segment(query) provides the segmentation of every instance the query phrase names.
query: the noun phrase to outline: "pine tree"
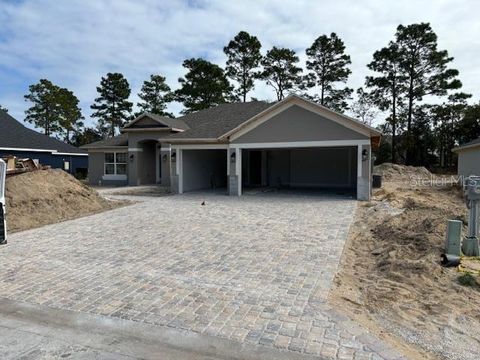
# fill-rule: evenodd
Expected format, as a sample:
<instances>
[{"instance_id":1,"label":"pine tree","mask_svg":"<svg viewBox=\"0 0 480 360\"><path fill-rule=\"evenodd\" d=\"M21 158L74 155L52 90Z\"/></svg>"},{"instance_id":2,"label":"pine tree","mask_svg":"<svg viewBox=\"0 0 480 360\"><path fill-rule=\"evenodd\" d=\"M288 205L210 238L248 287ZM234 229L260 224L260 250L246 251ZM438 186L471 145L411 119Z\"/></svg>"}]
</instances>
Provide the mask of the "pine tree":
<instances>
[{"instance_id":1,"label":"pine tree","mask_svg":"<svg viewBox=\"0 0 480 360\"><path fill-rule=\"evenodd\" d=\"M82 120L84 119L79 106L79 102L78 98L74 94L74 93L64 88L60 88L57 95L59 123L59 132L61 132L63 136L63 140L68 143L71 143L71 139L70 135L82 130L83 124Z\"/></svg>"},{"instance_id":2,"label":"pine tree","mask_svg":"<svg viewBox=\"0 0 480 360\"><path fill-rule=\"evenodd\" d=\"M144 81L140 92L137 96L143 101L136 104L141 109L141 113L146 112L163 116L173 117L172 114L165 111L168 103L172 100L171 90L166 82L166 78L160 75L154 75L152 74L149 81Z\"/></svg>"},{"instance_id":3,"label":"pine tree","mask_svg":"<svg viewBox=\"0 0 480 360\"><path fill-rule=\"evenodd\" d=\"M259 77L259 72L254 70L260 65L262 57L260 52L261 44L257 37L251 35L244 31L240 31L229 43L223 50L227 56L226 71L226 75L239 84L236 94L245 102L247 97L248 92L254 89L254 80Z\"/></svg>"},{"instance_id":4,"label":"pine tree","mask_svg":"<svg viewBox=\"0 0 480 360\"><path fill-rule=\"evenodd\" d=\"M356 92L357 97L356 101L352 105L350 109L354 116L367 125L371 126L373 121L377 115L377 112L375 106L374 100L371 94L367 92L362 88L358 88Z\"/></svg>"},{"instance_id":5,"label":"pine tree","mask_svg":"<svg viewBox=\"0 0 480 360\"><path fill-rule=\"evenodd\" d=\"M261 63L264 69L261 74L261 78L274 88L277 98L279 101L283 99L287 93L299 88L302 81L301 72L302 74L302 69L296 65L298 64L299 58L292 49L274 47L267 52L266 56L262 59Z\"/></svg>"},{"instance_id":6,"label":"pine tree","mask_svg":"<svg viewBox=\"0 0 480 360\"><path fill-rule=\"evenodd\" d=\"M121 73L108 73L106 77L102 77L100 84L97 88L97 92L99 93L99 97L95 99L95 103L90 108L96 111L90 116L94 118L98 118L98 128L102 133L111 137L115 136L116 132L116 129L122 127L131 117L132 103L128 101L131 90L128 82Z\"/></svg>"},{"instance_id":7,"label":"pine tree","mask_svg":"<svg viewBox=\"0 0 480 360\"><path fill-rule=\"evenodd\" d=\"M320 92L314 99L322 105L338 111L343 111L348 108L347 100L350 96L353 90L347 87L337 88L337 83L343 84L347 81L351 71L348 66L351 64L350 56L345 53L345 46L343 42L335 33L331 33L330 36L324 35L318 37L306 51L307 57L306 68L311 71L307 76L307 87L318 87Z\"/></svg>"},{"instance_id":8,"label":"pine tree","mask_svg":"<svg viewBox=\"0 0 480 360\"><path fill-rule=\"evenodd\" d=\"M178 78L182 87L175 92L176 100L182 102L185 108L181 113L188 113L205 109L224 103L231 99L232 95L232 88L222 68L215 64L200 58L184 60L183 65L188 71L184 78Z\"/></svg>"}]
</instances>

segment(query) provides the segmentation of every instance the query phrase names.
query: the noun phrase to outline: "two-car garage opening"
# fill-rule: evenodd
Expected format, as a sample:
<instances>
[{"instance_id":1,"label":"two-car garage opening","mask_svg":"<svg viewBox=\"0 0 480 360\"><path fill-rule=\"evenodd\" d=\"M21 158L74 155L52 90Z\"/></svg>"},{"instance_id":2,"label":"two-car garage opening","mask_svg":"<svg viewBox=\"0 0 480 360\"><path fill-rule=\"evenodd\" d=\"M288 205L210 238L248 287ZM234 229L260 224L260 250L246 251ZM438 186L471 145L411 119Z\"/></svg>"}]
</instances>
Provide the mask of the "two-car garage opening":
<instances>
[{"instance_id":1,"label":"two-car garage opening","mask_svg":"<svg viewBox=\"0 0 480 360\"><path fill-rule=\"evenodd\" d=\"M339 192L355 195L357 184L357 146L345 146L341 147L328 147L248 149L242 149L241 165L242 193L252 188L297 189L307 190L309 189ZM193 150L183 150L182 162L183 174L183 192L212 189L224 189L227 194L228 177L227 173L228 161L231 168L235 166L226 149L197 149Z\"/></svg>"}]
</instances>

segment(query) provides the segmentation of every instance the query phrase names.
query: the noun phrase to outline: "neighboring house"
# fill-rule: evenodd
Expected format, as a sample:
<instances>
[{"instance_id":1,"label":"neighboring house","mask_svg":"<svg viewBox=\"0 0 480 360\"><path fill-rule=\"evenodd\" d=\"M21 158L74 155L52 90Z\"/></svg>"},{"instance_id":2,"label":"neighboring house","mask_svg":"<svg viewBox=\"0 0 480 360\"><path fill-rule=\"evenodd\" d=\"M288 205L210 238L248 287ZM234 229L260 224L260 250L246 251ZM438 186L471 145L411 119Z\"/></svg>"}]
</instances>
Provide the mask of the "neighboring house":
<instances>
[{"instance_id":1,"label":"neighboring house","mask_svg":"<svg viewBox=\"0 0 480 360\"><path fill-rule=\"evenodd\" d=\"M465 177L472 175L480 176L480 138L472 141L461 145L451 150L458 154L458 175L461 175Z\"/></svg>"},{"instance_id":2,"label":"neighboring house","mask_svg":"<svg viewBox=\"0 0 480 360\"><path fill-rule=\"evenodd\" d=\"M370 198L371 188L371 146L378 146L381 133L359 121L333 111L295 95L291 95L282 101L274 103L254 102L226 104L173 119L147 114L141 115L124 127L120 136L84 146L89 152L89 179L92 184L140 185L157 183L170 186L174 193L213 188L226 188L229 195L241 195L244 188L262 186L300 188L323 188L348 190L356 193L358 199L366 200Z\"/></svg>"},{"instance_id":3,"label":"neighboring house","mask_svg":"<svg viewBox=\"0 0 480 360\"><path fill-rule=\"evenodd\" d=\"M31 158L38 161L40 164L62 169L74 175L79 174L86 176L88 168L88 155L85 151L56 139L27 128L8 114L0 109L0 158L4 156L11 155L21 158Z\"/></svg>"}]
</instances>

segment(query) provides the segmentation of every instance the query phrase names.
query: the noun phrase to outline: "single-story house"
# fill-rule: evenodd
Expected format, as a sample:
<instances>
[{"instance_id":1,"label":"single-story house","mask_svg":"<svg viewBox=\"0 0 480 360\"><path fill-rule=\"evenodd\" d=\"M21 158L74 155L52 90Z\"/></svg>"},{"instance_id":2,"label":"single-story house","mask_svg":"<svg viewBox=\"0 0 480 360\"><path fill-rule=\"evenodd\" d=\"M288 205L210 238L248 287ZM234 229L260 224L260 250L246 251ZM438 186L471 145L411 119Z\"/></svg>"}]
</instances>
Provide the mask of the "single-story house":
<instances>
[{"instance_id":1,"label":"single-story house","mask_svg":"<svg viewBox=\"0 0 480 360\"><path fill-rule=\"evenodd\" d=\"M89 152L89 180L92 184L125 185L160 184L169 186L174 193L213 188L225 188L229 195L241 195L244 188L252 187L325 188L347 190L355 193L358 199L369 200L371 192L371 148L379 145L381 133L357 120L331 110L296 95L292 95L274 104L258 101L242 103L228 103L173 119L146 113L133 120L122 129L120 136L83 146Z\"/></svg>"},{"instance_id":2,"label":"single-story house","mask_svg":"<svg viewBox=\"0 0 480 360\"><path fill-rule=\"evenodd\" d=\"M480 138L474 140L464 144L463 144L451 150L458 154L458 175L466 177L471 175L475 175L480 176Z\"/></svg>"},{"instance_id":3,"label":"single-story house","mask_svg":"<svg viewBox=\"0 0 480 360\"><path fill-rule=\"evenodd\" d=\"M16 120L6 112L0 110L0 158L6 156L12 155L18 158L31 158L43 165L48 165L54 168L60 168L74 175L79 174L86 175L88 168L88 155L85 151L54 138L44 135L26 127Z\"/></svg>"}]
</instances>

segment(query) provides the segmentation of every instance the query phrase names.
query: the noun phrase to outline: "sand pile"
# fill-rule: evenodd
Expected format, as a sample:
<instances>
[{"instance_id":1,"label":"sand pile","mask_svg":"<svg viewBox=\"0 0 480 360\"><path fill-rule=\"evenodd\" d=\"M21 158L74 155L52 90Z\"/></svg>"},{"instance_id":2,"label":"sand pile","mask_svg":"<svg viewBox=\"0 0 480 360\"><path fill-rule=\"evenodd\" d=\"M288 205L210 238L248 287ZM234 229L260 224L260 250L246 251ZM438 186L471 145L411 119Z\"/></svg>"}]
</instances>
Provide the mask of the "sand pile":
<instances>
[{"instance_id":1,"label":"sand pile","mask_svg":"<svg viewBox=\"0 0 480 360\"><path fill-rule=\"evenodd\" d=\"M388 163L384 163L374 167L373 173L376 174L382 175L384 179L389 180L400 180L398 181L408 180L412 178L429 178L433 176L431 172L424 167L418 167L401 165L397 164Z\"/></svg>"},{"instance_id":2,"label":"sand pile","mask_svg":"<svg viewBox=\"0 0 480 360\"><path fill-rule=\"evenodd\" d=\"M468 359L480 359L480 285L466 286L460 284L461 273L455 268L443 268L440 264L440 255L443 251L447 219L457 219L467 223L467 211L460 189L453 186L415 188L401 183L387 181L374 195L373 201L359 206L355 223L350 234L350 242L345 251L341 270L336 279L336 286L331 299L376 332L392 333L408 343L416 345L426 352L425 358ZM478 284L480 279L476 274Z\"/></svg>"},{"instance_id":3,"label":"sand pile","mask_svg":"<svg viewBox=\"0 0 480 360\"><path fill-rule=\"evenodd\" d=\"M98 193L62 170L41 170L8 177L6 181L6 195L7 229L12 232L24 230L73 218L79 217L117 207L120 203L108 201L98 195Z\"/></svg>"}]
</instances>

